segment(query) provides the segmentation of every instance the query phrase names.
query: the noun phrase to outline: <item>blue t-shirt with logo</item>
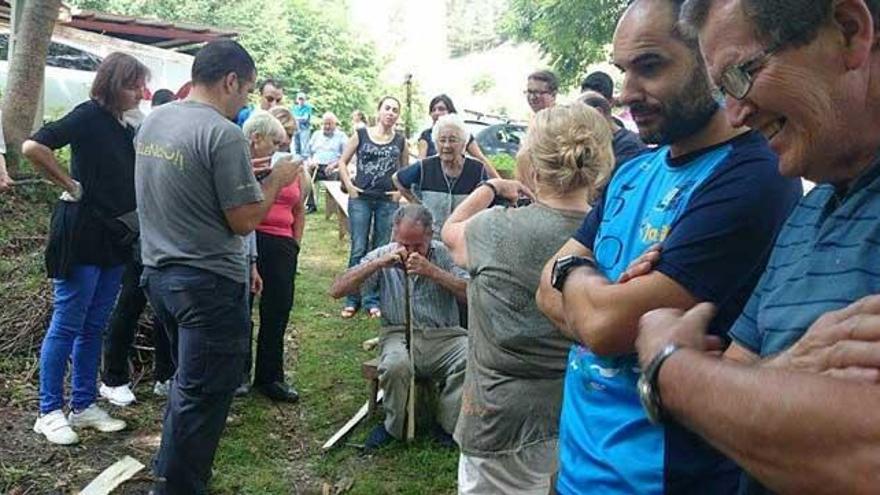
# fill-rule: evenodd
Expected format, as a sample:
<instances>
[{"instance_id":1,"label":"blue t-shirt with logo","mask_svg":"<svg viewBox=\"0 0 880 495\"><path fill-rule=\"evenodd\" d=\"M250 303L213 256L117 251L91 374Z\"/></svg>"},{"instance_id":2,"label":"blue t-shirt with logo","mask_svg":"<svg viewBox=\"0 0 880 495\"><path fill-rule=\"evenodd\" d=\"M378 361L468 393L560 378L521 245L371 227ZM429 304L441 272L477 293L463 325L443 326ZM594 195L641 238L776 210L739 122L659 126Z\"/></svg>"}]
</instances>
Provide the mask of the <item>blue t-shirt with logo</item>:
<instances>
[{"instance_id":1,"label":"blue t-shirt with logo","mask_svg":"<svg viewBox=\"0 0 880 495\"><path fill-rule=\"evenodd\" d=\"M574 238L594 253L599 269L610 280L616 280L631 262L653 244L663 243L661 258L655 269L677 282L699 300L713 302L720 308L709 331L722 337L739 314L765 266L774 237L803 192L799 181L780 177L776 159L761 134L749 132L723 143L683 156L670 159L668 147L662 147L620 165L601 199ZM637 355L599 356L577 343L570 352L566 377L559 438L560 468L557 484L558 493L723 494L735 493L740 470L697 436L677 424L651 425L640 404L635 386L640 373Z\"/></svg>"}]
</instances>

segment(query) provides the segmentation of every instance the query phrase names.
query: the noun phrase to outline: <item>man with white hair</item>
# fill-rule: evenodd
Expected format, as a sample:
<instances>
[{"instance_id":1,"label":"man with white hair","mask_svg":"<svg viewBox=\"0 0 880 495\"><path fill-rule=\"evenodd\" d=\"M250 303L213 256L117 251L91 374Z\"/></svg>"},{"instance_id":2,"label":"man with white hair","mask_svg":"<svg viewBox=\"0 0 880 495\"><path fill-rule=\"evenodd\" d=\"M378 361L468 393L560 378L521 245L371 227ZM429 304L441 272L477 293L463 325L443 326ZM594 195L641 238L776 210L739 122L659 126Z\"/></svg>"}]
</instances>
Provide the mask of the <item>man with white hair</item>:
<instances>
[{"instance_id":1,"label":"man with white hair","mask_svg":"<svg viewBox=\"0 0 880 495\"><path fill-rule=\"evenodd\" d=\"M456 114L447 114L438 118L433 128L432 137L438 153L396 172L392 177L392 181L404 197L410 202L424 204L432 214L434 220L433 231L434 238L439 240L441 230L446 220L455 208L484 181L489 178L489 174L483 163L463 154L470 136L461 118Z\"/></svg>"},{"instance_id":2,"label":"man with white hair","mask_svg":"<svg viewBox=\"0 0 880 495\"><path fill-rule=\"evenodd\" d=\"M322 118L322 132L312 135L308 146L309 156L306 164L309 176L317 180L338 180L338 162L348 140L347 136L342 130L338 129L338 118L331 112L326 112ZM306 213L314 213L317 209L313 187L309 193Z\"/></svg>"}]
</instances>

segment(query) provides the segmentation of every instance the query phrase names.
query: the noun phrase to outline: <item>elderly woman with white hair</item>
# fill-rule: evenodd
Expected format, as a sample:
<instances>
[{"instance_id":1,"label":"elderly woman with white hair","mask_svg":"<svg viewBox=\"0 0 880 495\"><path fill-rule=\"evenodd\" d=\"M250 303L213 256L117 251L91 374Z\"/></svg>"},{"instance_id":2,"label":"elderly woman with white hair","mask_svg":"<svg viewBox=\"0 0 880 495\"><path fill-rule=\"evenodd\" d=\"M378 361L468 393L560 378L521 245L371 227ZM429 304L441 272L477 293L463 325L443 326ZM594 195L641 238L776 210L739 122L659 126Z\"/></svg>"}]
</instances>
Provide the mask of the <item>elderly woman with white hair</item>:
<instances>
[{"instance_id":1,"label":"elderly woman with white hair","mask_svg":"<svg viewBox=\"0 0 880 495\"><path fill-rule=\"evenodd\" d=\"M442 227L448 217L459 204L484 181L491 175L483 163L464 154L470 135L460 117L456 114L451 113L439 117L432 131L432 140L436 145L437 153L399 171L392 176L394 184L405 198L411 202L424 204L431 212L434 220L434 238L439 240Z\"/></svg>"},{"instance_id":2,"label":"elderly woman with white hair","mask_svg":"<svg viewBox=\"0 0 880 495\"><path fill-rule=\"evenodd\" d=\"M262 277L263 286L259 304L260 323L254 373L254 388L273 400L295 402L299 399L296 390L285 382L283 365L284 335L293 303L295 274L305 220L301 189L302 175L280 192L263 221L256 227L257 271ZM255 110L241 128L250 144L251 157L256 162L272 156L289 138L281 122L269 112ZM246 372L250 372L250 358Z\"/></svg>"}]
</instances>

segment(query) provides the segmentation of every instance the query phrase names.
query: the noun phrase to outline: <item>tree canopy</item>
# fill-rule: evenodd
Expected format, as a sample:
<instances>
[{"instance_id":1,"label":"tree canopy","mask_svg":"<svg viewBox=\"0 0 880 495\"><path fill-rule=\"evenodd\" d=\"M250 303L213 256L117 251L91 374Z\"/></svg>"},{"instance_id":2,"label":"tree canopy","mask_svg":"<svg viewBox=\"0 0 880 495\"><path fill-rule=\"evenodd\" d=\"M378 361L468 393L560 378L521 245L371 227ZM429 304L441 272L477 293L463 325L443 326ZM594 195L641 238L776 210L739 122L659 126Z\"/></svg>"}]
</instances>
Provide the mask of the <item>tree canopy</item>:
<instances>
[{"instance_id":1,"label":"tree canopy","mask_svg":"<svg viewBox=\"0 0 880 495\"><path fill-rule=\"evenodd\" d=\"M545 54L549 55L552 67L557 73L564 85L575 84L584 73L589 64L606 59L605 45L611 42L616 23L628 3L627 0L509 0L510 9L505 21L505 29L516 39L535 42Z\"/></svg>"},{"instance_id":2,"label":"tree canopy","mask_svg":"<svg viewBox=\"0 0 880 495\"><path fill-rule=\"evenodd\" d=\"M354 109L370 110L380 90L378 78L380 66L374 47L357 36L348 25L344 13L345 3L318 2L314 0L240 0L233 2L225 0L73 0L77 7L128 15L157 17L164 20L197 23L236 29L240 34L238 41L251 53L257 64L259 79L272 77L283 84L290 104L296 91L309 92L310 102L318 112L333 111L343 120Z\"/></svg>"}]
</instances>

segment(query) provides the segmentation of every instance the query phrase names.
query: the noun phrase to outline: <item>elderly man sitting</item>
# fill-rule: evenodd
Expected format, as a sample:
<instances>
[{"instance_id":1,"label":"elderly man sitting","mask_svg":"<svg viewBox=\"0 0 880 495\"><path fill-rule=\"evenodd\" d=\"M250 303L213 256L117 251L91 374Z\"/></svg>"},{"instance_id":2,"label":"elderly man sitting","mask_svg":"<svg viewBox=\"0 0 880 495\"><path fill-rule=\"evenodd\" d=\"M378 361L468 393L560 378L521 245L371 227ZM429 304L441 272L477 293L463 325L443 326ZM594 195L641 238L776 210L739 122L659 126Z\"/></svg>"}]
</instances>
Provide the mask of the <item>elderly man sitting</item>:
<instances>
[{"instance_id":1,"label":"elderly man sitting","mask_svg":"<svg viewBox=\"0 0 880 495\"><path fill-rule=\"evenodd\" d=\"M322 132L312 135L308 146L310 154L306 163L309 176L319 180L338 180L338 162L348 138L344 132L338 129L338 118L331 112L327 112L323 115L322 126ZM313 187L309 193L307 204L307 213L313 213L317 209Z\"/></svg>"},{"instance_id":2,"label":"elderly man sitting","mask_svg":"<svg viewBox=\"0 0 880 495\"><path fill-rule=\"evenodd\" d=\"M393 220L392 242L366 254L361 262L336 279L330 290L331 297L339 298L359 291L379 291L382 315L381 350L379 369L379 382L384 391L385 421L371 432L364 446L370 451L402 437L410 379L414 370L416 376L429 378L438 382L439 396L437 420L442 431L435 432L439 441L450 446L454 445L450 434L454 431L460 408L467 352L467 334L459 325L458 301L466 301L467 273L454 264L446 247L438 241L432 241L432 215L423 205L409 204L398 209ZM411 365L405 337L405 278L410 277L414 356L417 360Z\"/></svg>"}]
</instances>

